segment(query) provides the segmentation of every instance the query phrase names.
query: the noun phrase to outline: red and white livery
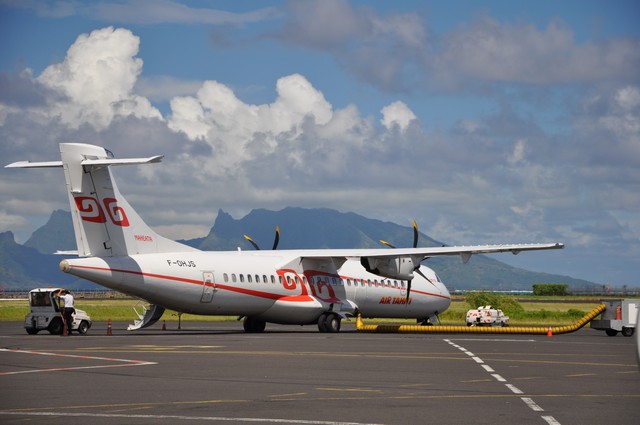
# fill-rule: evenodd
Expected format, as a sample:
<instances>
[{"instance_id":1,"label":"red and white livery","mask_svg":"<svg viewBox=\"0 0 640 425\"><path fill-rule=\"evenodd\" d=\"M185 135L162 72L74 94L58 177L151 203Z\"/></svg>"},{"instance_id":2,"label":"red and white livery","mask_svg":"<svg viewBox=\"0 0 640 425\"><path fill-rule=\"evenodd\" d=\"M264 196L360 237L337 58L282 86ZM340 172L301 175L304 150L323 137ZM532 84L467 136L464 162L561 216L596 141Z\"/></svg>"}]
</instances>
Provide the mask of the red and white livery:
<instances>
[{"instance_id":1,"label":"red and white livery","mask_svg":"<svg viewBox=\"0 0 640 425\"><path fill-rule=\"evenodd\" d=\"M76 143L61 143L61 160L48 162L17 162L6 166L12 168L60 167L64 172L77 245L78 258L62 260L60 270L104 286L148 301L152 306L131 329L146 327L159 319L166 308L185 313L208 315L231 315L244 317L244 329L249 332L262 332L267 322L302 325L317 324L321 332L338 332L342 318L350 318L359 312L365 317L396 318L414 318L425 323L448 308L451 302L450 294L435 272L420 264L429 257L459 254L465 263L474 254L553 249L563 248L561 243L382 249L265 250L247 251L205 252L160 236L145 223L119 191L111 171L112 166L155 163L161 161L162 155L145 158L119 159L102 147Z\"/></svg>"}]
</instances>

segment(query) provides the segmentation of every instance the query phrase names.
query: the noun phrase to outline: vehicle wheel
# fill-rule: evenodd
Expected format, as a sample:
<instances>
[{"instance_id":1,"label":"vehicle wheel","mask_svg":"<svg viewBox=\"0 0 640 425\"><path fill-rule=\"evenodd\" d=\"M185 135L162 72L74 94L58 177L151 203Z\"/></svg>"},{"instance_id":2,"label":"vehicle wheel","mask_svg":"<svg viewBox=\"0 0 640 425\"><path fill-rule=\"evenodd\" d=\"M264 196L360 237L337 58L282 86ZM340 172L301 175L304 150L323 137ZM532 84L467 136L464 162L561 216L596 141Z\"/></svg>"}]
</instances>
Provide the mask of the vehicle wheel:
<instances>
[{"instance_id":1,"label":"vehicle wheel","mask_svg":"<svg viewBox=\"0 0 640 425\"><path fill-rule=\"evenodd\" d=\"M633 336L634 332L634 328L628 327L623 327L622 330L622 335L626 337L630 337Z\"/></svg>"},{"instance_id":2,"label":"vehicle wheel","mask_svg":"<svg viewBox=\"0 0 640 425\"><path fill-rule=\"evenodd\" d=\"M503 322L501 325L503 327L508 327L509 326L508 323Z\"/></svg>"},{"instance_id":3,"label":"vehicle wheel","mask_svg":"<svg viewBox=\"0 0 640 425\"><path fill-rule=\"evenodd\" d=\"M332 313L328 313L330 314L327 314L324 322L325 332L334 333L336 333L340 331L341 321L341 317L336 314Z\"/></svg>"},{"instance_id":4,"label":"vehicle wheel","mask_svg":"<svg viewBox=\"0 0 640 425\"><path fill-rule=\"evenodd\" d=\"M89 328L89 325L87 321L83 320L84 321L81 321L78 328L78 332L83 335L86 334Z\"/></svg>"},{"instance_id":5,"label":"vehicle wheel","mask_svg":"<svg viewBox=\"0 0 640 425\"><path fill-rule=\"evenodd\" d=\"M246 317L243 323L244 330L248 333L260 333L264 331L266 326L266 322L261 320L250 317Z\"/></svg>"},{"instance_id":6,"label":"vehicle wheel","mask_svg":"<svg viewBox=\"0 0 640 425\"><path fill-rule=\"evenodd\" d=\"M467 326L470 326L468 327L472 326L472 323L471 322L467 322Z\"/></svg>"},{"instance_id":7,"label":"vehicle wheel","mask_svg":"<svg viewBox=\"0 0 640 425\"><path fill-rule=\"evenodd\" d=\"M57 317L52 320L47 328L50 334L58 335L62 335L63 331L63 327L64 325L62 320L58 317Z\"/></svg>"},{"instance_id":8,"label":"vehicle wheel","mask_svg":"<svg viewBox=\"0 0 640 425\"><path fill-rule=\"evenodd\" d=\"M618 331L613 329L606 329L605 331L608 336L613 337L617 335L618 333Z\"/></svg>"},{"instance_id":9,"label":"vehicle wheel","mask_svg":"<svg viewBox=\"0 0 640 425\"><path fill-rule=\"evenodd\" d=\"M38 333L39 331L39 329L35 328L26 328L27 333L30 335L34 335Z\"/></svg>"}]
</instances>

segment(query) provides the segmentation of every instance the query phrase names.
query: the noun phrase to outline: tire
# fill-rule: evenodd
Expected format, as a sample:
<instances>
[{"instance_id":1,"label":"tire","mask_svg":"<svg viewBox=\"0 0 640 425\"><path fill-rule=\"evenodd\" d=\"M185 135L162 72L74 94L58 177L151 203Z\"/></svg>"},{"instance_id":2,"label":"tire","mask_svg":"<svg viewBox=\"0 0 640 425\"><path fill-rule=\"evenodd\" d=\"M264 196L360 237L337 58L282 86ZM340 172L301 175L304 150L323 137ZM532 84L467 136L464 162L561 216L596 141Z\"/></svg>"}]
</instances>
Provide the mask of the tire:
<instances>
[{"instance_id":1,"label":"tire","mask_svg":"<svg viewBox=\"0 0 640 425\"><path fill-rule=\"evenodd\" d=\"M62 319L58 317L55 317L50 323L47 329L48 330L50 334L57 335L62 335L63 333L63 329L64 325Z\"/></svg>"},{"instance_id":2,"label":"tire","mask_svg":"<svg viewBox=\"0 0 640 425\"><path fill-rule=\"evenodd\" d=\"M243 323L244 330L248 333L260 333L264 331L266 326L266 322L261 320L250 317L246 317Z\"/></svg>"},{"instance_id":3,"label":"tire","mask_svg":"<svg viewBox=\"0 0 640 425\"><path fill-rule=\"evenodd\" d=\"M622 330L622 335L626 337L630 337L633 336L634 332L634 328L628 327L623 327Z\"/></svg>"},{"instance_id":4,"label":"tire","mask_svg":"<svg viewBox=\"0 0 640 425\"><path fill-rule=\"evenodd\" d=\"M34 335L38 333L39 331L39 329L35 328L26 328L27 333L30 335Z\"/></svg>"},{"instance_id":5,"label":"tire","mask_svg":"<svg viewBox=\"0 0 640 425\"><path fill-rule=\"evenodd\" d=\"M326 333L327 332L326 325L326 321L327 315L324 313L320 315L317 322L319 331L322 333Z\"/></svg>"},{"instance_id":6,"label":"tire","mask_svg":"<svg viewBox=\"0 0 640 425\"><path fill-rule=\"evenodd\" d=\"M90 327L88 322L84 320L82 320L79 325L77 330L78 330L79 333L83 335L86 334Z\"/></svg>"},{"instance_id":7,"label":"tire","mask_svg":"<svg viewBox=\"0 0 640 425\"><path fill-rule=\"evenodd\" d=\"M341 321L341 317L334 313L330 313L325 316L324 324L325 332L332 333L336 333L340 331Z\"/></svg>"},{"instance_id":8,"label":"tire","mask_svg":"<svg viewBox=\"0 0 640 425\"><path fill-rule=\"evenodd\" d=\"M605 331L607 335L611 337L615 337L618 333L618 331L614 329L606 329Z\"/></svg>"}]
</instances>

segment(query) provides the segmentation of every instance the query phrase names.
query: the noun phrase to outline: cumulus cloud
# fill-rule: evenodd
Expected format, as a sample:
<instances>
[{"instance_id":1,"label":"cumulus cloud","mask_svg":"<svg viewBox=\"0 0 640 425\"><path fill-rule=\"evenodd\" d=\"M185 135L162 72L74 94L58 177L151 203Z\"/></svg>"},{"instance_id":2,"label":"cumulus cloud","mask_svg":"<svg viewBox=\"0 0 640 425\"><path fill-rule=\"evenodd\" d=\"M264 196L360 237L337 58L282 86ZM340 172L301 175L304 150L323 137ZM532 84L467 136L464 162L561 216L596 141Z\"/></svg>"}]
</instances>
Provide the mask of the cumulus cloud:
<instances>
[{"instance_id":1,"label":"cumulus cloud","mask_svg":"<svg viewBox=\"0 0 640 425\"><path fill-rule=\"evenodd\" d=\"M416 12L382 14L365 6L355 5L344 0L330 0L321 2L303 1L289 3L282 31L276 37L288 43L327 52L339 63L359 78L383 89L426 90L439 92L472 88L478 90L489 84L504 82L531 85L578 83L598 81L638 81L640 64L640 41L636 38L612 38L594 42L580 43L567 23L557 17L542 28L524 21L508 22L486 15L480 15L470 22L442 34L435 34L425 17Z\"/></svg>"},{"instance_id":2,"label":"cumulus cloud","mask_svg":"<svg viewBox=\"0 0 640 425\"><path fill-rule=\"evenodd\" d=\"M37 79L39 83L67 98L67 101L58 101L50 105L48 113L60 118L61 122L72 128L77 128L83 124L88 124L98 129L105 129L115 117L133 115L140 118L150 118L161 119L161 113L144 98L131 93L142 67L142 60L135 57L139 47L139 38L126 29L116 29L108 27L90 33L80 35L69 49L63 62L47 67Z\"/></svg>"},{"instance_id":3,"label":"cumulus cloud","mask_svg":"<svg viewBox=\"0 0 640 425\"><path fill-rule=\"evenodd\" d=\"M416 120L416 116L403 101L397 101L384 107L381 111L383 117L381 123L388 129L392 129L394 126L398 126L400 130L404 132L412 121Z\"/></svg>"}]
</instances>

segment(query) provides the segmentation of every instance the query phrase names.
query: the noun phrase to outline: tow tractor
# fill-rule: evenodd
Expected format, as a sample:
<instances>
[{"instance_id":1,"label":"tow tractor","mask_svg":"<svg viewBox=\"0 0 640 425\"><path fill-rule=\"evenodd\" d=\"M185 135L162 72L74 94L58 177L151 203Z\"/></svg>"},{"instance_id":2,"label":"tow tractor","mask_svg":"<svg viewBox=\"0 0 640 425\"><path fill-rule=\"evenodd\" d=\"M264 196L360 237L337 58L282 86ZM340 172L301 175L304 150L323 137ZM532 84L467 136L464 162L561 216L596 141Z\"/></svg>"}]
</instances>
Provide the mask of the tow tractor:
<instances>
[{"instance_id":1,"label":"tow tractor","mask_svg":"<svg viewBox=\"0 0 640 425\"><path fill-rule=\"evenodd\" d=\"M638 318L638 312L640 308L640 299L625 299L623 300L603 300L602 303L606 305L606 310L602 313L601 320L592 320L590 325L591 329L604 330L608 336L615 336L620 332L627 337L631 337L634 333Z\"/></svg>"},{"instance_id":2,"label":"tow tractor","mask_svg":"<svg viewBox=\"0 0 640 425\"><path fill-rule=\"evenodd\" d=\"M24 326L28 334L33 335L42 330L47 330L51 334L55 334L59 335L63 333L64 326L57 297L60 288L38 288L30 291L29 295L30 313L25 316ZM75 313L73 317L72 330L84 335L88 330L92 323L90 318L84 310L75 309Z\"/></svg>"},{"instance_id":3,"label":"tow tractor","mask_svg":"<svg viewBox=\"0 0 640 425\"><path fill-rule=\"evenodd\" d=\"M467 310L466 319L467 326L508 326L509 317L505 315L501 309L495 309L490 305L486 306L481 306L476 309Z\"/></svg>"}]
</instances>

